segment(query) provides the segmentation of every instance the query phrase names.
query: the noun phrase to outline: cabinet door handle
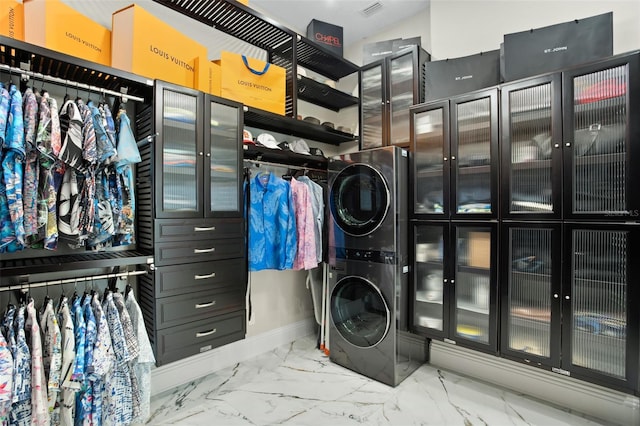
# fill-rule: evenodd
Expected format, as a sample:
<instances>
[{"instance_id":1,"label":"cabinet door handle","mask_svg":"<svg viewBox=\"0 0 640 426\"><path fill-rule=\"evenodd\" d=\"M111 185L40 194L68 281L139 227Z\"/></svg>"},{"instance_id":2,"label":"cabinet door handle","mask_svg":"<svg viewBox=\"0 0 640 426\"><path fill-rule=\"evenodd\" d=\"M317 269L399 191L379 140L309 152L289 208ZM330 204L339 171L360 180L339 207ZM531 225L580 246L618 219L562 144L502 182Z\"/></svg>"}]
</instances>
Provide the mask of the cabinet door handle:
<instances>
[{"instance_id":1,"label":"cabinet door handle","mask_svg":"<svg viewBox=\"0 0 640 426\"><path fill-rule=\"evenodd\" d=\"M211 248L205 249L194 249L194 254L210 253L215 251L215 247Z\"/></svg>"},{"instance_id":2,"label":"cabinet door handle","mask_svg":"<svg viewBox=\"0 0 640 426\"><path fill-rule=\"evenodd\" d=\"M216 274L217 273L213 272L212 273L204 275L194 275L194 279L196 280L200 280L205 279L212 278L216 276Z\"/></svg>"},{"instance_id":3,"label":"cabinet door handle","mask_svg":"<svg viewBox=\"0 0 640 426\"><path fill-rule=\"evenodd\" d=\"M216 301L215 300L207 303L196 304L195 306L195 309L198 309L210 307L214 305L215 305Z\"/></svg>"},{"instance_id":4,"label":"cabinet door handle","mask_svg":"<svg viewBox=\"0 0 640 426\"><path fill-rule=\"evenodd\" d=\"M194 227L194 232L212 231L213 231L217 228L214 226L210 226L212 227Z\"/></svg>"},{"instance_id":5,"label":"cabinet door handle","mask_svg":"<svg viewBox=\"0 0 640 426\"><path fill-rule=\"evenodd\" d=\"M215 328L208 331L202 332L197 332L196 335L197 338L201 337L205 337L213 334L217 331Z\"/></svg>"}]
</instances>

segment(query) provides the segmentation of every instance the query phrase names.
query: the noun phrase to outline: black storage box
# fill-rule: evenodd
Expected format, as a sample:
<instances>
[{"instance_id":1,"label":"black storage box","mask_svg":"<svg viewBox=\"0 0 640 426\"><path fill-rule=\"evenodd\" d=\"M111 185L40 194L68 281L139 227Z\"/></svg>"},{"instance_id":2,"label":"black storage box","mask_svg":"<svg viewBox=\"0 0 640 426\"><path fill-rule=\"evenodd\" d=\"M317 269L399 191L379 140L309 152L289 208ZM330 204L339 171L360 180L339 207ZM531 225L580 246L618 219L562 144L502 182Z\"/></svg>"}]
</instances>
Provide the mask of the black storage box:
<instances>
[{"instance_id":1,"label":"black storage box","mask_svg":"<svg viewBox=\"0 0 640 426\"><path fill-rule=\"evenodd\" d=\"M363 47L363 60L362 58L363 65L367 65L385 57L396 53L402 50L415 46L421 47L421 37L414 37L410 38L399 38L364 44Z\"/></svg>"},{"instance_id":2,"label":"black storage box","mask_svg":"<svg viewBox=\"0 0 640 426\"><path fill-rule=\"evenodd\" d=\"M531 30L504 35L504 81L510 81L526 77L562 69L605 58L613 54L613 27L612 12Z\"/></svg>"},{"instance_id":3,"label":"black storage box","mask_svg":"<svg viewBox=\"0 0 640 426\"><path fill-rule=\"evenodd\" d=\"M425 100L433 100L453 96L496 85L500 83L500 50L495 50L458 58L425 62L424 67Z\"/></svg>"},{"instance_id":4,"label":"black storage box","mask_svg":"<svg viewBox=\"0 0 640 426\"><path fill-rule=\"evenodd\" d=\"M313 19L307 26L307 38L309 39L318 45L323 47L336 54L341 57L343 56L343 28L332 24Z\"/></svg>"}]
</instances>

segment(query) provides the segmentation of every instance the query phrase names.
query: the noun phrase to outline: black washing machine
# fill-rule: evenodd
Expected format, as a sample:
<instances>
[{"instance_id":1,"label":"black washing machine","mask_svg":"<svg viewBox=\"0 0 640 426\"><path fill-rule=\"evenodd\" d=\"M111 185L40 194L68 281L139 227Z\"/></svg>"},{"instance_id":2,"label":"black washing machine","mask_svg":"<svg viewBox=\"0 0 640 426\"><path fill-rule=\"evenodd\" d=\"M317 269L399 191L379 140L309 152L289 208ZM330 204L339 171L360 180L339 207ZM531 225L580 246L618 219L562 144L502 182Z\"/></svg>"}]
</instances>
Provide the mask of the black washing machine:
<instances>
[{"instance_id":1,"label":"black washing machine","mask_svg":"<svg viewBox=\"0 0 640 426\"><path fill-rule=\"evenodd\" d=\"M402 320L406 315L404 308L408 306L406 298L408 274L405 268L397 263L395 253L346 249L344 258L338 258L330 268L329 276L330 340L330 359L339 365L391 386L396 386L427 360L428 348L426 340L402 330Z\"/></svg>"},{"instance_id":2,"label":"black washing machine","mask_svg":"<svg viewBox=\"0 0 640 426\"><path fill-rule=\"evenodd\" d=\"M400 231L406 228L408 201L408 152L395 146L390 146L331 157L328 167L329 201L331 213L329 249L330 264L336 257L336 250L349 249L374 250L398 253L403 258L407 251L407 234Z\"/></svg>"}]
</instances>

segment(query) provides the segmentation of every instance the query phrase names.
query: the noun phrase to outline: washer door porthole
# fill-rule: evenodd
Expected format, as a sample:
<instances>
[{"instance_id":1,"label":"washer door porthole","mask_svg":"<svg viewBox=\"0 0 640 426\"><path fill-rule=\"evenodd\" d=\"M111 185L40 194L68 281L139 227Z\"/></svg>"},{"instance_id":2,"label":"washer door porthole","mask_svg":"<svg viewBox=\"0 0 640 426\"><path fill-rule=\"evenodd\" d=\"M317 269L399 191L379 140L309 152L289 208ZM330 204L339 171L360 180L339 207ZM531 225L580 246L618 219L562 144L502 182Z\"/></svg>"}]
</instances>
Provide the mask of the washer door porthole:
<instances>
[{"instance_id":1,"label":"washer door porthole","mask_svg":"<svg viewBox=\"0 0 640 426\"><path fill-rule=\"evenodd\" d=\"M387 334L391 323L391 315L387 304L379 289L371 282L362 277L348 276L340 280L332 291L330 304L332 321L338 331L347 341L356 346L366 348L375 346L383 340Z\"/></svg>"},{"instance_id":2,"label":"washer door porthole","mask_svg":"<svg viewBox=\"0 0 640 426\"><path fill-rule=\"evenodd\" d=\"M332 215L336 223L345 233L355 236L364 236L370 234L380 227L389 209L390 203L390 196L388 187L382 175L372 167L362 164L354 164L348 166L339 173L332 185L330 202Z\"/></svg>"}]
</instances>

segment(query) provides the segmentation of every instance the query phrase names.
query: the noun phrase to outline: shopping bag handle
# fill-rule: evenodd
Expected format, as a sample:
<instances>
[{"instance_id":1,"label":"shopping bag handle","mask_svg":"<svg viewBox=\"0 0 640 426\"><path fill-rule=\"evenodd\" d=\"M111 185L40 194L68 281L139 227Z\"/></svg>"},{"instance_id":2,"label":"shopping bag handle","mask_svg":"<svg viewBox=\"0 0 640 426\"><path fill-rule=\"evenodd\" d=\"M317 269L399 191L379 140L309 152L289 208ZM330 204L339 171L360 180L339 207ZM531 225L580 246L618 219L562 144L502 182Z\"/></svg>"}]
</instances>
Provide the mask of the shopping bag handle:
<instances>
[{"instance_id":1,"label":"shopping bag handle","mask_svg":"<svg viewBox=\"0 0 640 426\"><path fill-rule=\"evenodd\" d=\"M266 62L264 69L261 71L256 70L252 69L248 62L247 58L245 55L241 55L245 66L248 69L254 74L259 75L264 75L268 70L271 64L268 62Z\"/></svg>"}]
</instances>

